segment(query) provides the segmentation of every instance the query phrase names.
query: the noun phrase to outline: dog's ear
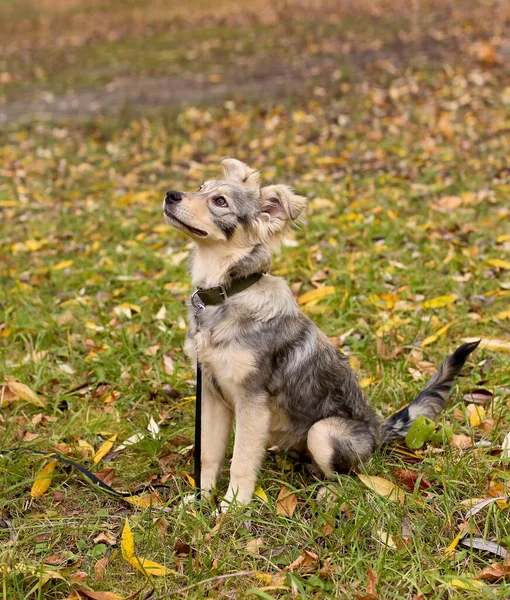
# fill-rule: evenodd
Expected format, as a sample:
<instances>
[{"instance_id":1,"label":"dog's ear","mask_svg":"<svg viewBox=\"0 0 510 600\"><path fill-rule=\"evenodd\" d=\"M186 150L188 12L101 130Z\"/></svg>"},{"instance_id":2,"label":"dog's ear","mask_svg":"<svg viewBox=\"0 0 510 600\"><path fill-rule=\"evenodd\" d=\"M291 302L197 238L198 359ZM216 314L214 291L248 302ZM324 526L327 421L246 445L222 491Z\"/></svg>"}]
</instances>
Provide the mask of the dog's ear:
<instances>
[{"instance_id":1,"label":"dog's ear","mask_svg":"<svg viewBox=\"0 0 510 600\"><path fill-rule=\"evenodd\" d=\"M270 229L274 232L280 231L298 220L306 204L306 198L293 193L289 187L285 185L273 185L262 188L261 193L261 215L262 219L269 222Z\"/></svg>"},{"instance_id":2,"label":"dog's ear","mask_svg":"<svg viewBox=\"0 0 510 600\"><path fill-rule=\"evenodd\" d=\"M233 183L237 183L245 186L256 193L260 193L259 175L258 171L249 167L244 163L236 159L224 159L221 163L224 171L225 179L226 180Z\"/></svg>"}]
</instances>

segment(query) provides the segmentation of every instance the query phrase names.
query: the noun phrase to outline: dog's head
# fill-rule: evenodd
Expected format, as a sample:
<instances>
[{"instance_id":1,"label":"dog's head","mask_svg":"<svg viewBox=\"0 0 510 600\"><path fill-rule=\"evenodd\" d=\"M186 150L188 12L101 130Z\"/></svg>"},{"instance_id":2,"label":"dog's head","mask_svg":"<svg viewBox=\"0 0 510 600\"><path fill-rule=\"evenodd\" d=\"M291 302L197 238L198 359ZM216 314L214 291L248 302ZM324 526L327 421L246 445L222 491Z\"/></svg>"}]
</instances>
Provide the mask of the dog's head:
<instances>
[{"instance_id":1,"label":"dog's head","mask_svg":"<svg viewBox=\"0 0 510 600\"><path fill-rule=\"evenodd\" d=\"M170 224L192 237L197 244L216 242L244 247L265 243L277 248L281 236L300 216L304 208L306 199L293 193L287 185L273 185L261 188L259 181L259 173L237 159L224 159L222 163L224 174L224 180L208 180L195 192L182 192L173 190L166 193L163 205L164 214Z\"/></svg>"}]
</instances>

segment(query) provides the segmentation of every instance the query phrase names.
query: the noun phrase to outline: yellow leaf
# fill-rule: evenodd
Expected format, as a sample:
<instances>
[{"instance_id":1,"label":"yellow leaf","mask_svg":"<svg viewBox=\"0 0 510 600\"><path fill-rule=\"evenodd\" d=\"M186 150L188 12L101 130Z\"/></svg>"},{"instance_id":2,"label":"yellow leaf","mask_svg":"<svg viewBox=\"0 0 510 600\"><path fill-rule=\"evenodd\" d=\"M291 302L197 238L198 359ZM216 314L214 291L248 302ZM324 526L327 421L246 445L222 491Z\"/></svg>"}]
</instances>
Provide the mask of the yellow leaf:
<instances>
[{"instance_id":1,"label":"yellow leaf","mask_svg":"<svg viewBox=\"0 0 510 600\"><path fill-rule=\"evenodd\" d=\"M494 318L503 320L506 319L510 319L510 310L505 310L507 311L498 312L500 313L496 314Z\"/></svg>"},{"instance_id":2,"label":"yellow leaf","mask_svg":"<svg viewBox=\"0 0 510 600\"><path fill-rule=\"evenodd\" d=\"M298 304L301 306L313 301L317 301L329 296L333 295L336 291L334 286L327 286L325 287L316 289L308 292L304 294L298 298Z\"/></svg>"},{"instance_id":3,"label":"yellow leaf","mask_svg":"<svg viewBox=\"0 0 510 600\"><path fill-rule=\"evenodd\" d=\"M436 336L440 336L445 334L453 324L455 322L452 322L438 329L435 333Z\"/></svg>"},{"instance_id":4,"label":"yellow leaf","mask_svg":"<svg viewBox=\"0 0 510 600\"><path fill-rule=\"evenodd\" d=\"M165 576L171 574L175 574L175 570L171 570L160 564L156 562L149 560L145 558L139 557L133 555L127 560L131 565L144 574L148 576Z\"/></svg>"},{"instance_id":5,"label":"yellow leaf","mask_svg":"<svg viewBox=\"0 0 510 600\"><path fill-rule=\"evenodd\" d=\"M358 382L361 388L365 388L372 384L375 380L375 378L373 377L367 377Z\"/></svg>"},{"instance_id":6,"label":"yellow leaf","mask_svg":"<svg viewBox=\"0 0 510 600\"><path fill-rule=\"evenodd\" d=\"M483 338L479 346L480 349L486 349L496 351L501 351L510 352L510 340L495 338ZM462 341L467 343L476 341L480 338L462 338Z\"/></svg>"},{"instance_id":7,"label":"yellow leaf","mask_svg":"<svg viewBox=\"0 0 510 600\"><path fill-rule=\"evenodd\" d=\"M69 260L62 261L56 264L52 267L51 266L51 270L55 271L57 270L61 270L65 269L69 267L73 264L73 260L69 258Z\"/></svg>"},{"instance_id":8,"label":"yellow leaf","mask_svg":"<svg viewBox=\"0 0 510 600\"><path fill-rule=\"evenodd\" d=\"M462 537L466 534L466 530L461 530L454 539L445 551L445 556L448 556L454 551Z\"/></svg>"},{"instance_id":9,"label":"yellow leaf","mask_svg":"<svg viewBox=\"0 0 510 600\"><path fill-rule=\"evenodd\" d=\"M121 548L122 556L124 560L129 561L134 555L134 541L128 519L126 517L124 526L121 537Z\"/></svg>"},{"instance_id":10,"label":"yellow leaf","mask_svg":"<svg viewBox=\"0 0 510 600\"><path fill-rule=\"evenodd\" d=\"M140 508L146 508L152 506L160 504L151 496L144 497L136 496L129 496L123 498L126 502L131 504Z\"/></svg>"},{"instance_id":11,"label":"yellow leaf","mask_svg":"<svg viewBox=\"0 0 510 600\"><path fill-rule=\"evenodd\" d=\"M485 417L486 412L484 408L478 405L471 404L467 406L467 411L469 415L469 419L471 427L477 427L481 424Z\"/></svg>"},{"instance_id":12,"label":"yellow leaf","mask_svg":"<svg viewBox=\"0 0 510 600\"><path fill-rule=\"evenodd\" d=\"M97 464L105 455L109 453L112 448L114 443L119 435L115 434L109 438L106 442L105 441L94 455L93 460L94 464Z\"/></svg>"},{"instance_id":13,"label":"yellow leaf","mask_svg":"<svg viewBox=\"0 0 510 600\"><path fill-rule=\"evenodd\" d=\"M31 497L36 498L42 496L49 488L52 482L52 477L51 475L53 472L57 463L55 459L46 464L44 468L37 474L36 479L31 489Z\"/></svg>"},{"instance_id":14,"label":"yellow leaf","mask_svg":"<svg viewBox=\"0 0 510 600\"><path fill-rule=\"evenodd\" d=\"M510 234L505 234L498 236L498 238L496 240L497 243L502 243L506 241L510 240Z\"/></svg>"},{"instance_id":15,"label":"yellow leaf","mask_svg":"<svg viewBox=\"0 0 510 600\"><path fill-rule=\"evenodd\" d=\"M79 447L82 448L88 452L90 452L91 456L94 455L94 449L91 444L90 445L87 441L80 439L79 438L78 443Z\"/></svg>"},{"instance_id":16,"label":"yellow leaf","mask_svg":"<svg viewBox=\"0 0 510 600\"><path fill-rule=\"evenodd\" d=\"M435 335L431 335L424 339L420 345L422 347L424 347L431 344L437 340L439 336Z\"/></svg>"},{"instance_id":17,"label":"yellow leaf","mask_svg":"<svg viewBox=\"0 0 510 600\"><path fill-rule=\"evenodd\" d=\"M422 305L423 308L438 308L446 306L456 301L458 297L455 295L444 295L446 296L441 296L424 301Z\"/></svg>"},{"instance_id":18,"label":"yellow leaf","mask_svg":"<svg viewBox=\"0 0 510 600\"><path fill-rule=\"evenodd\" d=\"M404 491L389 480L376 476L366 476L362 474L358 474L359 479L369 488L376 492L380 495L398 503L403 504L406 495Z\"/></svg>"},{"instance_id":19,"label":"yellow leaf","mask_svg":"<svg viewBox=\"0 0 510 600\"><path fill-rule=\"evenodd\" d=\"M481 581L470 579L462 579L464 580L457 579L453 579L449 582L451 586L460 589L469 590L473 591L480 588L484 585Z\"/></svg>"},{"instance_id":20,"label":"yellow leaf","mask_svg":"<svg viewBox=\"0 0 510 600\"><path fill-rule=\"evenodd\" d=\"M485 262L490 265L498 268L506 270L510 269L510 262L499 259L489 259Z\"/></svg>"},{"instance_id":21,"label":"yellow leaf","mask_svg":"<svg viewBox=\"0 0 510 600\"><path fill-rule=\"evenodd\" d=\"M185 476L188 481L192 487L195 487L195 481L193 477L186 473L184 473Z\"/></svg>"},{"instance_id":22,"label":"yellow leaf","mask_svg":"<svg viewBox=\"0 0 510 600\"><path fill-rule=\"evenodd\" d=\"M266 493L260 487L255 490L254 495L258 497L265 502L267 502L268 498Z\"/></svg>"},{"instance_id":23,"label":"yellow leaf","mask_svg":"<svg viewBox=\"0 0 510 600\"><path fill-rule=\"evenodd\" d=\"M29 250L33 252L37 251L45 244L44 240L40 241L34 240L26 240L25 245L28 249Z\"/></svg>"},{"instance_id":24,"label":"yellow leaf","mask_svg":"<svg viewBox=\"0 0 510 600\"><path fill-rule=\"evenodd\" d=\"M391 310L397 301L400 300L400 296L397 295L392 293L384 293L379 295L379 298L385 302L387 308Z\"/></svg>"},{"instance_id":25,"label":"yellow leaf","mask_svg":"<svg viewBox=\"0 0 510 600\"><path fill-rule=\"evenodd\" d=\"M272 575L268 573L259 572L255 572L254 575L255 578L260 580L269 585L272 583Z\"/></svg>"},{"instance_id":26,"label":"yellow leaf","mask_svg":"<svg viewBox=\"0 0 510 600\"><path fill-rule=\"evenodd\" d=\"M45 402L32 391L29 387L24 384L20 382L14 381L8 381L7 384L11 392L18 396L19 398L37 406L41 407L45 407Z\"/></svg>"}]
</instances>

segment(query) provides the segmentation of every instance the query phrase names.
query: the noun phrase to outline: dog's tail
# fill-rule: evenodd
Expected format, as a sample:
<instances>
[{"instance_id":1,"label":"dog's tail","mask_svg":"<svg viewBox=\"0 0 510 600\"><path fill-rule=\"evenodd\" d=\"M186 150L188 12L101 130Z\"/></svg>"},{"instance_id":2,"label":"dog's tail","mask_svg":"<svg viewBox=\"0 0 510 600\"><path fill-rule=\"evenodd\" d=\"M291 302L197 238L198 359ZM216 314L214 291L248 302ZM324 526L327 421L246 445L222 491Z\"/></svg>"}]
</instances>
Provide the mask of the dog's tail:
<instances>
[{"instance_id":1,"label":"dog's tail","mask_svg":"<svg viewBox=\"0 0 510 600\"><path fill-rule=\"evenodd\" d=\"M451 355L445 359L436 373L412 403L393 415L383 422L381 432L381 443L385 444L405 437L413 422L421 415L434 420L438 417L445 405L454 382L455 378L460 372L468 357L476 348L481 340L463 344Z\"/></svg>"}]
</instances>

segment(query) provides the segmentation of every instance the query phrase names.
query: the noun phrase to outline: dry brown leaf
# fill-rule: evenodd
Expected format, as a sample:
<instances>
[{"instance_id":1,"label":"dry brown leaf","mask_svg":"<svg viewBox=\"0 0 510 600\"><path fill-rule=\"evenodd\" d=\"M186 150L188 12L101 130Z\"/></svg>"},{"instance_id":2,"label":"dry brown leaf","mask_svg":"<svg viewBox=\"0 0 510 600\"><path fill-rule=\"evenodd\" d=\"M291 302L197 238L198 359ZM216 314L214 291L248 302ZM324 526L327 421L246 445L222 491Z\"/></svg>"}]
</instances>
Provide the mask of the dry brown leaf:
<instances>
[{"instance_id":1,"label":"dry brown leaf","mask_svg":"<svg viewBox=\"0 0 510 600\"><path fill-rule=\"evenodd\" d=\"M369 567L367 574L367 582L366 591L364 594L359 592L357 594L357 600L377 600L378 596L376 588L378 581L378 576L374 570Z\"/></svg>"},{"instance_id":2,"label":"dry brown leaf","mask_svg":"<svg viewBox=\"0 0 510 600\"><path fill-rule=\"evenodd\" d=\"M433 203L433 206L437 209L443 212L453 211L460 207L462 203L462 199L458 196L444 196Z\"/></svg>"},{"instance_id":3,"label":"dry brown leaf","mask_svg":"<svg viewBox=\"0 0 510 600\"><path fill-rule=\"evenodd\" d=\"M104 592L100 591L98 592L81 587L76 590L79 595L84 596L93 600L124 600L124 597L118 595L111 592Z\"/></svg>"},{"instance_id":4,"label":"dry brown leaf","mask_svg":"<svg viewBox=\"0 0 510 600\"><path fill-rule=\"evenodd\" d=\"M293 571L298 569L305 572L311 571L315 571L318 567L319 561L318 555L312 552L306 550L302 550L300 556L289 565L282 570L287 571Z\"/></svg>"},{"instance_id":5,"label":"dry brown leaf","mask_svg":"<svg viewBox=\"0 0 510 600\"><path fill-rule=\"evenodd\" d=\"M259 554L264 546L264 542L262 538L258 538L251 540L246 544L245 549L247 552L255 554Z\"/></svg>"},{"instance_id":6,"label":"dry brown leaf","mask_svg":"<svg viewBox=\"0 0 510 600\"><path fill-rule=\"evenodd\" d=\"M400 483L404 485L412 491L414 491L415 485L420 476L419 472L408 469L398 469L392 472ZM426 478L422 477L419 482L419 490L424 490L430 488L431 486L430 482Z\"/></svg>"},{"instance_id":7,"label":"dry brown leaf","mask_svg":"<svg viewBox=\"0 0 510 600\"><path fill-rule=\"evenodd\" d=\"M494 563L490 565L484 569L477 575L477 579L481 579L487 581L495 583L505 578L510 578L510 558L506 558L503 562L499 563Z\"/></svg>"},{"instance_id":8,"label":"dry brown leaf","mask_svg":"<svg viewBox=\"0 0 510 600\"><path fill-rule=\"evenodd\" d=\"M173 375L174 373L174 362L171 356L167 355L163 355L164 365L164 369L166 374L169 375Z\"/></svg>"},{"instance_id":9,"label":"dry brown leaf","mask_svg":"<svg viewBox=\"0 0 510 600\"><path fill-rule=\"evenodd\" d=\"M450 443L453 447L461 449L465 449L473 447L473 440L468 436L460 434L453 434Z\"/></svg>"},{"instance_id":10,"label":"dry brown leaf","mask_svg":"<svg viewBox=\"0 0 510 600\"><path fill-rule=\"evenodd\" d=\"M276 507L276 513L283 516L292 517L296 508L297 504L297 499L296 495L284 486L282 486L277 500Z\"/></svg>"},{"instance_id":11,"label":"dry brown leaf","mask_svg":"<svg viewBox=\"0 0 510 600\"><path fill-rule=\"evenodd\" d=\"M101 543L105 543L114 546L117 542L117 537L109 531L107 530L106 530L102 532L97 536L93 540L95 544Z\"/></svg>"},{"instance_id":12,"label":"dry brown leaf","mask_svg":"<svg viewBox=\"0 0 510 600\"><path fill-rule=\"evenodd\" d=\"M107 485L111 486L114 478L114 469L111 467L107 467L96 473L96 477L102 481Z\"/></svg>"},{"instance_id":13,"label":"dry brown leaf","mask_svg":"<svg viewBox=\"0 0 510 600\"><path fill-rule=\"evenodd\" d=\"M109 561L109 557L105 556L97 561L94 566L94 570L96 577L97 580L100 581L104 578L104 574Z\"/></svg>"}]
</instances>

